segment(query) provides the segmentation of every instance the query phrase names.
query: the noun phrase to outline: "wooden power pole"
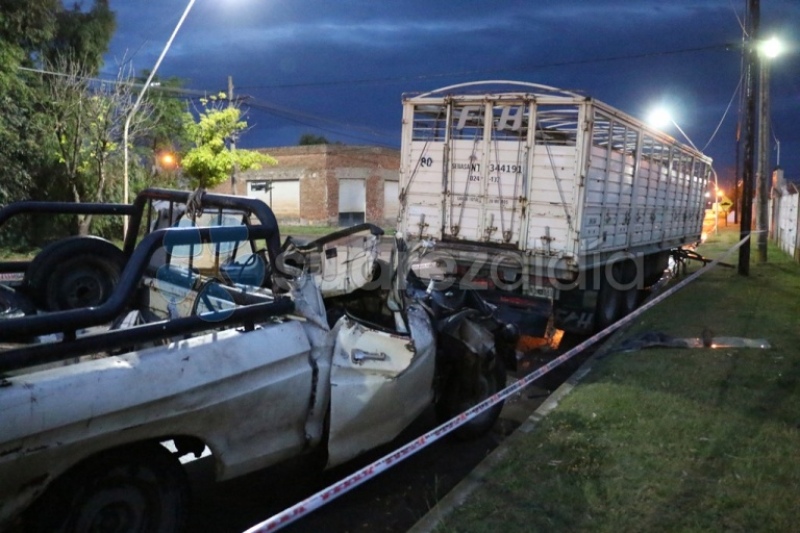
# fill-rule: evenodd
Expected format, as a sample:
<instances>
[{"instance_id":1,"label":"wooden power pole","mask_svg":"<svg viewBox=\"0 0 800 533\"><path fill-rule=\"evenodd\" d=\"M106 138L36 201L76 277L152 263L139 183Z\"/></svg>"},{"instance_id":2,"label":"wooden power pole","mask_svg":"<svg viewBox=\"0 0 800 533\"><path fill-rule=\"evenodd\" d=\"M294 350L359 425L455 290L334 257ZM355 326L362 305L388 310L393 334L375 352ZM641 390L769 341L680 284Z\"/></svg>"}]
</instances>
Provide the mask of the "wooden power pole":
<instances>
[{"instance_id":1,"label":"wooden power pole","mask_svg":"<svg viewBox=\"0 0 800 533\"><path fill-rule=\"evenodd\" d=\"M745 115L743 179L741 204L742 208L740 234L742 239L750 235L752 226L753 198L754 186L753 179L755 144L756 101L755 96L757 85L757 76L759 59L756 47L760 22L760 0L748 0L746 55L745 70ZM745 276L749 275L751 239L739 249L738 266L738 273Z\"/></svg>"}]
</instances>

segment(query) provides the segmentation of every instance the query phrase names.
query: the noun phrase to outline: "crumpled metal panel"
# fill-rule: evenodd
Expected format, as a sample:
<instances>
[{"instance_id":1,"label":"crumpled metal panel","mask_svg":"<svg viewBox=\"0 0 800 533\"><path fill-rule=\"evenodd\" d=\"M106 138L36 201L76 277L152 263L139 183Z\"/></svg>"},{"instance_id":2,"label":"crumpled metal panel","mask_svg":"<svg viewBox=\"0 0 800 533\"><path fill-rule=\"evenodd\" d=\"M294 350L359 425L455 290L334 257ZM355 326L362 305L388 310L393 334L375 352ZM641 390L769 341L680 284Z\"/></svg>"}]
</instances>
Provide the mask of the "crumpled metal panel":
<instances>
[{"instance_id":1,"label":"crumpled metal panel","mask_svg":"<svg viewBox=\"0 0 800 533\"><path fill-rule=\"evenodd\" d=\"M391 333L344 316L334 327L336 340L331 378L331 408L328 467L339 464L394 438L416 418L432 402L435 365L435 341L433 328L426 312L420 306L409 306L406 317L410 334Z\"/></svg>"}]
</instances>

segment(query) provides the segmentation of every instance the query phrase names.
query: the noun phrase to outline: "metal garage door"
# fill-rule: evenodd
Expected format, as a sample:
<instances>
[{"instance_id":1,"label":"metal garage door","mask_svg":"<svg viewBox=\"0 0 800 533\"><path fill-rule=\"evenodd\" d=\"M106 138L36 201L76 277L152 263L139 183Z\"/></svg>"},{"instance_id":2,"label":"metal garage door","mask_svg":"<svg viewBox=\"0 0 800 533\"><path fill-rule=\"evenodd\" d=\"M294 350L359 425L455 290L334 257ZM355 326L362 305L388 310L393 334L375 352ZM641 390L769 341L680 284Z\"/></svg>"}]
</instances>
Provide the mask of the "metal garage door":
<instances>
[{"instance_id":1,"label":"metal garage door","mask_svg":"<svg viewBox=\"0 0 800 533\"><path fill-rule=\"evenodd\" d=\"M384 208L383 219L387 222L391 222L394 226L399 212L399 190L397 181L384 181Z\"/></svg>"},{"instance_id":2,"label":"metal garage door","mask_svg":"<svg viewBox=\"0 0 800 533\"><path fill-rule=\"evenodd\" d=\"M259 181L248 181L248 196L262 200L269 205L277 217L292 218L299 218L300 214L299 191L299 180L259 180Z\"/></svg>"},{"instance_id":3,"label":"metal garage door","mask_svg":"<svg viewBox=\"0 0 800 533\"><path fill-rule=\"evenodd\" d=\"M365 188L365 181L361 179L339 179L339 226L348 226L363 223L365 219L366 193Z\"/></svg>"}]
</instances>

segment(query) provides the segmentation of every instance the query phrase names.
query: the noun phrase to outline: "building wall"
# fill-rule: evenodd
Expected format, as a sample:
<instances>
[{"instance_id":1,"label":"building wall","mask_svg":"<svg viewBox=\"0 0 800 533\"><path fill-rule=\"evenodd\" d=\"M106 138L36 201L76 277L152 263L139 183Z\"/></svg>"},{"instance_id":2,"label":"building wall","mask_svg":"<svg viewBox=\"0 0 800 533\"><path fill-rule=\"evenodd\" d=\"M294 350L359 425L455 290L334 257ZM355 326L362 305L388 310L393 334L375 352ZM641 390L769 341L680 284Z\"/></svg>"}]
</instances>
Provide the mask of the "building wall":
<instances>
[{"instance_id":1,"label":"building wall","mask_svg":"<svg viewBox=\"0 0 800 533\"><path fill-rule=\"evenodd\" d=\"M293 218L286 209L278 222L336 226L339 221L339 179L364 180L366 197L364 214L365 220L387 228L394 227L397 209L395 205L386 210L385 182L399 182L399 151L388 148L339 145L311 145L304 146L282 147L259 149L277 159L278 165L238 173L235 194L246 195L248 190L247 181L260 181L299 180L299 213ZM232 186L230 181L214 189L215 192L231 193Z\"/></svg>"}]
</instances>

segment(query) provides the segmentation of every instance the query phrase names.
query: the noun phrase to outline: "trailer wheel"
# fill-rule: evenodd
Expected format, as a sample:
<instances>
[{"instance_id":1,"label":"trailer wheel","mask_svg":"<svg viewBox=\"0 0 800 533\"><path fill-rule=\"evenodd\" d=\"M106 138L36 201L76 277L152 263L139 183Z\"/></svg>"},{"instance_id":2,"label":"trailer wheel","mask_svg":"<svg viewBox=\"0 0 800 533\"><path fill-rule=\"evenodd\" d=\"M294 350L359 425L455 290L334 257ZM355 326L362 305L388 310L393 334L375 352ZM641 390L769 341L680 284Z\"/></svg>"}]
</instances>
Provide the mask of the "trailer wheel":
<instances>
[{"instance_id":1,"label":"trailer wheel","mask_svg":"<svg viewBox=\"0 0 800 533\"><path fill-rule=\"evenodd\" d=\"M603 279L598 295L595 316L595 330L600 331L611 325L619 318L621 309L622 293L614 287L607 280Z\"/></svg>"},{"instance_id":2,"label":"trailer wheel","mask_svg":"<svg viewBox=\"0 0 800 533\"><path fill-rule=\"evenodd\" d=\"M637 309L641 300L641 291L635 287L633 287L623 292L621 298L621 316L625 317Z\"/></svg>"},{"instance_id":3,"label":"trailer wheel","mask_svg":"<svg viewBox=\"0 0 800 533\"><path fill-rule=\"evenodd\" d=\"M493 354L489 357L474 357L473 364L465 364L449 379L440 399L436 404L436 411L437 419L442 423L469 409L490 397L505 387L506 376L504 364L501 358ZM504 402L499 402L471 420L458 427L453 433L456 438L466 440L479 437L491 430L500 415Z\"/></svg>"},{"instance_id":4,"label":"trailer wheel","mask_svg":"<svg viewBox=\"0 0 800 533\"><path fill-rule=\"evenodd\" d=\"M27 532L58 532L173 533L182 530L185 522L189 493L185 474L177 459L159 444L118 449L105 453L87 461L54 482L27 513L25 519Z\"/></svg>"},{"instance_id":5,"label":"trailer wheel","mask_svg":"<svg viewBox=\"0 0 800 533\"><path fill-rule=\"evenodd\" d=\"M101 305L108 299L117 283L126 261L124 253L110 242L97 237L77 236L58 241L46 247L35 257L26 273L24 283L28 293L40 308L47 311L56 311Z\"/></svg>"},{"instance_id":6,"label":"trailer wheel","mask_svg":"<svg viewBox=\"0 0 800 533\"><path fill-rule=\"evenodd\" d=\"M641 284L641 279L636 264L632 261L627 261L623 264L622 271L624 276L623 281L624 285L629 288L622 291L621 300L621 317L627 316L638 308L642 300L643 291L638 288Z\"/></svg>"}]
</instances>

